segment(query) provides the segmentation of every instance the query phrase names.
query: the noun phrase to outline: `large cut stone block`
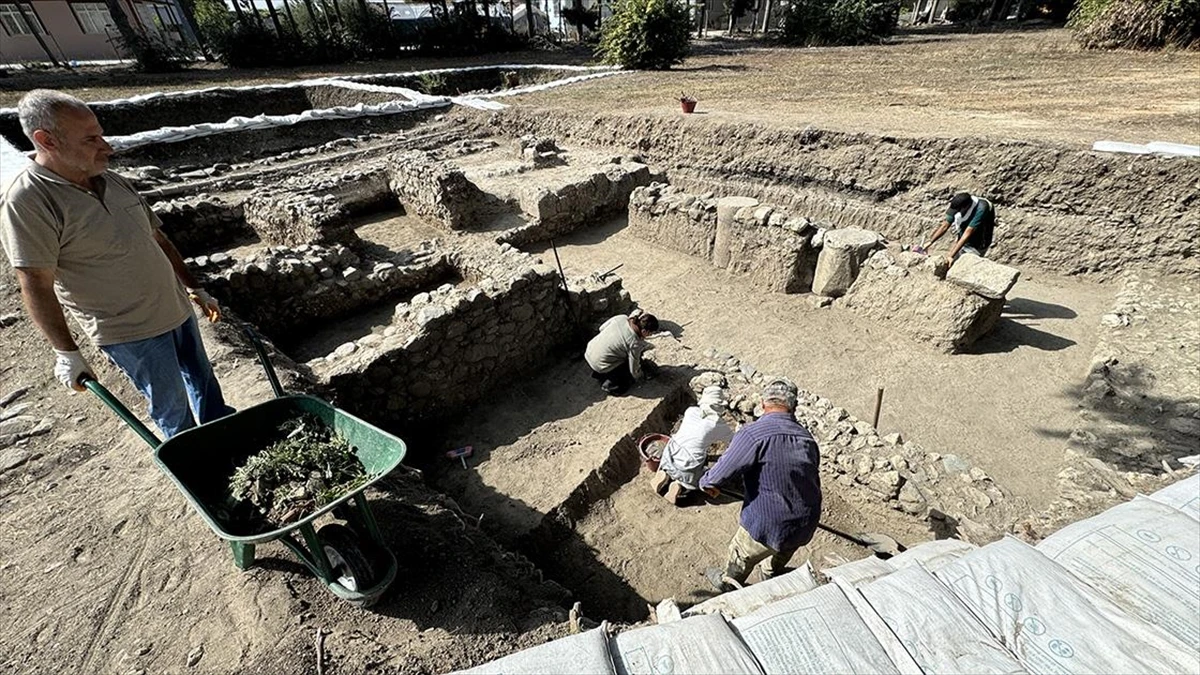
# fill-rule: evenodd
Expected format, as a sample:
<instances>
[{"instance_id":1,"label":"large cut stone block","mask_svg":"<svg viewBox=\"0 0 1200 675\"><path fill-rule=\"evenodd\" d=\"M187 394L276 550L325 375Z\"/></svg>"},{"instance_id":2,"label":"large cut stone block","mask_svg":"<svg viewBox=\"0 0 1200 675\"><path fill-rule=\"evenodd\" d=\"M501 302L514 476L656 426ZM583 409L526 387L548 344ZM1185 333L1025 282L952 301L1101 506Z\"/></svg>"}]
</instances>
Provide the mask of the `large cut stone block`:
<instances>
[{"instance_id":1,"label":"large cut stone block","mask_svg":"<svg viewBox=\"0 0 1200 675\"><path fill-rule=\"evenodd\" d=\"M858 276L862 265L880 243L882 239L878 233L858 228L842 228L828 231L824 234L822 250L818 257L812 285L813 293L828 297L839 297L845 294Z\"/></svg>"},{"instance_id":2,"label":"large cut stone block","mask_svg":"<svg viewBox=\"0 0 1200 675\"><path fill-rule=\"evenodd\" d=\"M925 341L946 352L960 351L991 330L999 320L1004 304L1002 299L985 298L962 287L939 279L933 274L931 262L913 254L903 253L894 255L887 251L879 251L864 265L859 276L843 299L844 306L893 327L921 341Z\"/></svg>"},{"instance_id":3,"label":"large cut stone block","mask_svg":"<svg viewBox=\"0 0 1200 675\"><path fill-rule=\"evenodd\" d=\"M712 255L712 261L715 266L724 268L730 263L732 237L735 224L736 214L742 209L755 207L759 205L758 200L752 198L735 196L721 198L717 203L717 225Z\"/></svg>"},{"instance_id":4,"label":"large cut stone block","mask_svg":"<svg viewBox=\"0 0 1200 675\"><path fill-rule=\"evenodd\" d=\"M950 268L945 279L987 298L1002 299L1018 280L1020 272L1015 268L995 262L973 254L966 254L959 257Z\"/></svg>"}]
</instances>

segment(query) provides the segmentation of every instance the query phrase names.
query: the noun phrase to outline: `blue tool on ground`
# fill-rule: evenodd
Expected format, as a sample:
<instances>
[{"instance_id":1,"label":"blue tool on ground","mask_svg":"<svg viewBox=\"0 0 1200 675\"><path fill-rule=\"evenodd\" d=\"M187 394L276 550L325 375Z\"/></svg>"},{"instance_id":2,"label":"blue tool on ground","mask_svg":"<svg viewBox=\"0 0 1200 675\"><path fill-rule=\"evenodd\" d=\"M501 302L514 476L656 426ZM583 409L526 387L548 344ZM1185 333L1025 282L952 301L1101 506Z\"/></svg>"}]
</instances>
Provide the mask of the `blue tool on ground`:
<instances>
[{"instance_id":1,"label":"blue tool on ground","mask_svg":"<svg viewBox=\"0 0 1200 675\"><path fill-rule=\"evenodd\" d=\"M448 459L460 459L464 468L468 468L466 461L466 458L473 456L473 446L466 446L445 452Z\"/></svg>"}]
</instances>

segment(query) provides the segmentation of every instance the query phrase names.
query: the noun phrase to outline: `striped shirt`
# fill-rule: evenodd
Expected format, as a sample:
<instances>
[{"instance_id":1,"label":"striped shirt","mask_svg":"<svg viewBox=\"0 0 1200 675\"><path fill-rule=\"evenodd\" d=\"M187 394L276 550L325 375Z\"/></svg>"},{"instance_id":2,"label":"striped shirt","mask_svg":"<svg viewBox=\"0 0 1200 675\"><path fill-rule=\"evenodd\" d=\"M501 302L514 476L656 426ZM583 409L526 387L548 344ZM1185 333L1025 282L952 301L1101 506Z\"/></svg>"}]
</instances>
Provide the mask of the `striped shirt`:
<instances>
[{"instance_id":1,"label":"striped shirt","mask_svg":"<svg viewBox=\"0 0 1200 675\"><path fill-rule=\"evenodd\" d=\"M810 542L818 523L822 501L819 471L819 449L812 435L790 413L774 412L743 428L735 435L728 449L701 480L700 487L718 486L740 475L744 481L745 493L740 523L756 541L777 551L793 549Z\"/></svg>"}]
</instances>

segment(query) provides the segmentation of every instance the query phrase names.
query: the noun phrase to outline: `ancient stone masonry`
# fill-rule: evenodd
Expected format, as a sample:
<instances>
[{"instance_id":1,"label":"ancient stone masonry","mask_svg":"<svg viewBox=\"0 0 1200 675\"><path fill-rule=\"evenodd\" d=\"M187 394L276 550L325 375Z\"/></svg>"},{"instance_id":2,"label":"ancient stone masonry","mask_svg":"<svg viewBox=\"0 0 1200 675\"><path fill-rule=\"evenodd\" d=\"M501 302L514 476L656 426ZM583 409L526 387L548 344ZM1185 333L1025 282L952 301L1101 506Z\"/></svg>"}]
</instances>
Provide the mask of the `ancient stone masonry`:
<instances>
[{"instance_id":1,"label":"ancient stone masonry","mask_svg":"<svg viewBox=\"0 0 1200 675\"><path fill-rule=\"evenodd\" d=\"M531 188L524 191L519 198L520 210L530 219L526 225L506 234L502 240L517 246L543 240L571 232L583 225L593 223L607 215L625 210L634 189L651 183L653 176L648 166L640 163L623 161L591 169L575 180L551 187Z\"/></svg>"},{"instance_id":2,"label":"ancient stone masonry","mask_svg":"<svg viewBox=\"0 0 1200 675\"><path fill-rule=\"evenodd\" d=\"M289 341L300 331L378 304L399 295L433 287L457 275L446 254L428 242L416 251L405 251L388 258L369 258L342 245L325 246L302 244L296 247L274 247L248 259L237 262L223 253L189 259L189 265L214 296L276 341Z\"/></svg>"},{"instance_id":3,"label":"ancient stone masonry","mask_svg":"<svg viewBox=\"0 0 1200 675\"><path fill-rule=\"evenodd\" d=\"M162 222L162 229L184 256L192 256L222 249L238 238L250 234L250 230L245 221L242 204L232 204L219 197L198 195L190 198L156 202L152 208Z\"/></svg>"},{"instance_id":4,"label":"ancient stone masonry","mask_svg":"<svg viewBox=\"0 0 1200 675\"><path fill-rule=\"evenodd\" d=\"M658 183L634 192L630 199L629 212L630 224L638 236L674 249L709 259L716 266L748 278L757 289L780 292L804 292L811 288L817 253L810 244L813 233L818 229L812 221L745 197L725 197L715 201L712 193L695 195Z\"/></svg>"},{"instance_id":5,"label":"ancient stone masonry","mask_svg":"<svg viewBox=\"0 0 1200 675\"><path fill-rule=\"evenodd\" d=\"M822 396L800 390L796 418L812 433L820 446L822 479L838 485L840 494L860 503L878 503L928 521L935 531L954 532L978 545L994 539L1010 528L1022 506L981 469L956 455L930 452L898 433L882 435L867 421L860 420ZM761 388L769 377L750 364L724 351L708 349L697 367L705 371L691 381L694 392L712 384L725 385L729 391L729 411L743 425L761 414Z\"/></svg>"},{"instance_id":6,"label":"ancient stone masonry","mask_svg":"<svg viewBox=\"0 0 1200 675\"><path fill-rule=\"evenodd\" d=\"M590 330L606 317L629 310L632 302L616 276L581 279L571 283L570 308L561 293L557 271L506 245L499 255L478 255L470 251L457 252L455 262L472 285L467 288L446 285L397 305L392 323L382 331L345 344L326 357L309 362L312 372L328 387L339 407L369 413L373 419L403 426L427 422L458 411L510 377L519 376L546 359L557 348L572 338L576 319Z\"/></svg>"},{"instance_id":7,"label":"ancient stone masonry","mask_svg":"<svg viewBox=\"0 0 1200 675\"><path fill-rule=\"evenodd\" d=\"M944 267L943 259L902 251L896 246L873 253L840 303L845 307L893 326L918 340L927 342L946 352L960 351L994 328L1004 307L1004 295L1016 280L1017 270L973 256L961 256L952 269L962 266L976 267L966 258L975 258L985 266L997 268L1008 276L997 286L983 286L978 278L951 274L944 280L938 278L939 264Z\"/></svg>"},{"instance_id":8,"label":"ancient stone masonry","mask_svg":"<svg viewBox=\"0 0 1200 675\"><path fill-rule=\"evenodd\" d=\"M346 230L354 216L374 210L395 201L383 170L373 170L364 172L349 172L338 175L327 174L314 181L308 181L302 186L286 185L281 187L287 189L270 189L257 193L244 203L245 221L267 243L278 245L292 245L336 241L350 236Z\"/></svg>"},{"instance_id":9,"label":"ancient stone masonry","mask_svg":"<svg viewBox=\"0 0 1200 675\"><path fill-rule=\"evenodd\" d=\"M707 259L711 257L716 228L717 203L712 192L699 195L690 194L666 184L656 182L633 191L629 201L629 227L640 238L695 256Z\"/></svg>"},{"instance_id":10,"label":"ancient stone masonry","mask_svg":"<svg viewBox=\"0 0 1200 675\"><path fill-rule=\"evenodd\" d=\"M488 210L495 207L493 200L466 177L461 170L433 160L427 152L413 151L395 155L388 163L388 182L393 193L416 213L453 230L468 229L480 220Z\"/></svg>"},{"instance_id":11,"label":"ancient stone masonry","mask_svg":"<svg viewBox=\"0 0 1200 675\"><path fill-rule=\"evenodd\" d=\"M856 228L844 228L822 232L814 243L821 248L813 274L812 289L814 293L827 297L839 297L845 294L859 276L863 264L874 251L882 245L882 238L877 232Z\"/></svg>"},{"instance_id":12,"label":"ancient stone masonry","mask_svg":"<svg viewBox=\"0 0 1200 675\"><path fill-rule=\"evenodd\" d=\"M965 189L995 200L1000 223L990 257L1004 263L1063 272L1112 276L1131 264L1156 266L1191 275L1200 274L1200 246L1190 234L1200 226L1194 187L1200 180L1200 162L1145 156L1114 156L1063 147L979 139L901 138L696 120L684 126L669 118L623 116L619 113L575 115L520 107L489 116L490 125L513 138L530 133L554 136L577 144L634 149L652 162L672 167L671 180L699 192L738 184L738 191L780 200L792 194L809 201L851 202L868 225L893 240L915 242L928 234L942 217L951 193ZM479 113L453 111L464 124L478 124ZM806 207L803 213L824 218L829 216Z\"/></svg>"}]
</instances>

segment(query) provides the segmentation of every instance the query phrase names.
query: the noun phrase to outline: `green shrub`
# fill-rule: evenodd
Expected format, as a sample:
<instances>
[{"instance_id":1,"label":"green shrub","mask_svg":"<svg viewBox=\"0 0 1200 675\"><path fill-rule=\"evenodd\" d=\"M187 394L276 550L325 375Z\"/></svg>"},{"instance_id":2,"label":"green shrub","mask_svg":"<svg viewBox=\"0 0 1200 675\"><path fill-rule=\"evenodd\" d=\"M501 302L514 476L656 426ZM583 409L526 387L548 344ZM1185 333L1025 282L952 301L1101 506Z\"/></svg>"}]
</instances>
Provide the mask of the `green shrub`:
<instances>
[{"instance_id":1,"label":"green shrub","mask_svg":"<svg viewBox=\"0 0 1200 675\"><path fill-rule=\"evenodd\" d=\"M182 70L191 57L190 47L181 47L172 45L164 41L139 32L127 38L119 36L114 39L119 51L133 55L136 62L135 68L141 72L158 73L176 72Z\"/></svg>"},{"instance_id":2,"label":"green shrub","mask_svg":"<svg viewBox=\"0 0 1200 675\"><path fill-rule=\"evenodd\" d=\"M1082 46L1089 49L1127 49L1150 50L1171 46L1188 49L1200 49L1200 0L1081 0L1070 16L1068 25Z\"/></svg>"},{"instance_id":3,"label":"green shrub","mask_svg":"<svg viewBox=\"0 0 1200 675\"><path fill-rule=\"evenodd\" d=\"M628 68L661 70L683 61L689 51L690 33L692 26L688 9L681 0L619 0L610 19L603 24L598 53L606 63Z\"/></svg>"},{"instance_id":4,"label":"green shrub","mask_svg":"<svg viewBox=\"0 0 1200 675\"><path fill-rule=\"evenodd\" d=\"M783 40L792 44L808 46L833 45L852 45L874 43L893 33L897 24L900 6L899 0L795 0L785 12L783 20Z\"/></svg>"}]
</instances>

